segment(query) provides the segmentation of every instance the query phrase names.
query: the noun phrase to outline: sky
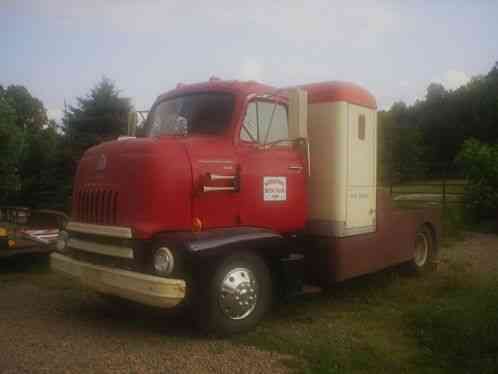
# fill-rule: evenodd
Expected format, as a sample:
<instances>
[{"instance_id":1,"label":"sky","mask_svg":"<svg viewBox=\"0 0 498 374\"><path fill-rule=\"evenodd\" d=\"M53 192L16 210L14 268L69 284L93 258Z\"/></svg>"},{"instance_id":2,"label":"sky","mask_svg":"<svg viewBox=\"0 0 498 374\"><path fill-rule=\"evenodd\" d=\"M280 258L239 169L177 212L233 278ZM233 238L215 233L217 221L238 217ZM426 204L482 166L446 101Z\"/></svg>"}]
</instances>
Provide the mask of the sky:
<instances>
[{"instance_id":1,"label":"sky","mask_svg":"<svg viewBox=\"0 0 498 374\"><path fill-rule=\"evenodd\" d=\"M177 84L204 81L214 76L224 79L258 80L278 87L330 80L350 81L364 86L376 96L380 108L387 109L393 102L401 100L410 103L423 98L430 82L440 82L448 89L454 89L467 82L473 76L487 73L498 59L498 2L494 0L382 1L265 0L240 1L78 0L46 0L42 1L0 0L0 85L19 84L26 86L32 94L42 100L51 118L59 119L65 103L76 104L76 98L84 96L104 75L114 81L123 96L131 98L135 107L140 110L148 109L157 95L174 88Z\"/></svg>"}]
</instances>

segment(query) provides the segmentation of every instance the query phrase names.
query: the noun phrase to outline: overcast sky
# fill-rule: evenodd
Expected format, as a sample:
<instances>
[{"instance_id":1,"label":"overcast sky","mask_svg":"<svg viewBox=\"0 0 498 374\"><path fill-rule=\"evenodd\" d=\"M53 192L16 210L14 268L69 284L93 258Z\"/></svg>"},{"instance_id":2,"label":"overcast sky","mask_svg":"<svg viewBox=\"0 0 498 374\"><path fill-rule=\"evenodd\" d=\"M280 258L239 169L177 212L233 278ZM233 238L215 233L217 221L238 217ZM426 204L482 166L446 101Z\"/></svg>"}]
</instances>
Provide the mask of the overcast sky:
<instances>
[{"instance_id":1,"label":"overcast sky","mask_svg":"<svg viewBox=\"0 0 498 374\"><path fill-rule=\"evenodd\" d=\"M487 73L498 58L498 1L345 1L264 1L254 0L248 1L68 0L22 1L0 0L0 85L22 84L43 101L51 117L57 117L63 108L65 99L71 105L76 97L85 95L104 75L114 80L124 96L131 97L137 109L147 109L157 95L172 88L179 82L189 83L206 80L213 75L226 79L253 79L280 86L330 80L353 81L366 87L377 97L380 107L387 108L395 101L402 100L411 103L417 98L423 98L428 84L432 81L441 82L450 90L466 82L473 75Z\"/></svg>"}]
</instances>

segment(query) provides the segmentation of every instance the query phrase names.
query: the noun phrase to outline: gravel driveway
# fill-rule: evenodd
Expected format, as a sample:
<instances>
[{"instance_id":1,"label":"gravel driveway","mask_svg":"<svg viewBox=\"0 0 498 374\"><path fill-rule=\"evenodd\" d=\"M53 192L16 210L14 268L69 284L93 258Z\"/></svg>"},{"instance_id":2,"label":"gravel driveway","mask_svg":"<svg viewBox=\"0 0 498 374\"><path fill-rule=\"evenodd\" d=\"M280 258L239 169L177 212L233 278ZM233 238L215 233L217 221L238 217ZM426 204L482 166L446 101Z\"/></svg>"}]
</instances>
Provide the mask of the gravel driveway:
<instances>
[{"instance_id":1,"label":"gravel driveway","mask_svg":"<svg viewBox=\"0 0 498 374\"><path fill-rule=\"evenodd\" d=\"M0 373L222 373L287 373L280 356L250 347L233 344L228 340L218 340L200 337L187 319L176 313L160 311L139 306L121 306L108 302L92 292L83 290L77 285L47 271L46 259L38 258L32 266L33 258L15 259L0 263Z\"/></svg>"}]
</instances>

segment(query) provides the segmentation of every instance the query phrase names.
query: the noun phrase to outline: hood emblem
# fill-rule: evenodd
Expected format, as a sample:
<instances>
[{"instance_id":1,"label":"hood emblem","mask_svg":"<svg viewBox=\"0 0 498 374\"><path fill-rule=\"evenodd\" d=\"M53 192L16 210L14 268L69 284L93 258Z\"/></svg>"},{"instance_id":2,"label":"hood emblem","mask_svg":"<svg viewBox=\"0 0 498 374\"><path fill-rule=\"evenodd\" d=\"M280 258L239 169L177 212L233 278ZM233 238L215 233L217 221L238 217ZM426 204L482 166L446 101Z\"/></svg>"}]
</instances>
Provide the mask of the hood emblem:
<instances>
[{"instance_id":1,"label":"hood emblem","mask_svg":"<svg viewBox=\"0 0 498 374\"><path fill-rule=\"evenodd\" d=\"M106 157L103 153L98 160L96 167L96 171L101 171L105 170L107 162Z\"/></svg>"}]
</instances>

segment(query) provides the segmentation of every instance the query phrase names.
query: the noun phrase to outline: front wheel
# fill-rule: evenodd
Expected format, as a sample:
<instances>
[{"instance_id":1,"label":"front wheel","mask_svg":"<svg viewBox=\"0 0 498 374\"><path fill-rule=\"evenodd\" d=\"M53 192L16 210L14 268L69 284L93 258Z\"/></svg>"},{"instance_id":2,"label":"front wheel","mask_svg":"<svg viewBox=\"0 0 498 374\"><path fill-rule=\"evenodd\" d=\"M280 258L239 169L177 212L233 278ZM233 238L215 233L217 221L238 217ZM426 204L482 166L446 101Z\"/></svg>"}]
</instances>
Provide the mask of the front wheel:
<instances>
[{"instance_id":1,"label":"front wheel","mask_svg":"<svg viewBox=\"0 0 498 374\"><path fill-rule=\"evenodd\" d=\"M272 297L272 290L271 277L267 266L261 257L251 253L239 253L222 259L213 265L197 288L197 298L200 305L196 312L200 326L205 331L225 335L246 331L254 327L261 319L270 306Z\"/></svg>"}]
</instances>

